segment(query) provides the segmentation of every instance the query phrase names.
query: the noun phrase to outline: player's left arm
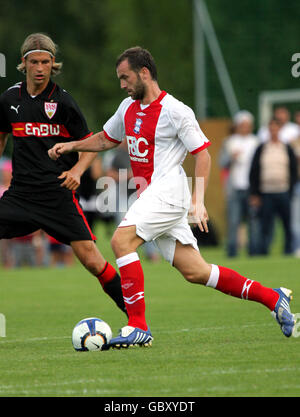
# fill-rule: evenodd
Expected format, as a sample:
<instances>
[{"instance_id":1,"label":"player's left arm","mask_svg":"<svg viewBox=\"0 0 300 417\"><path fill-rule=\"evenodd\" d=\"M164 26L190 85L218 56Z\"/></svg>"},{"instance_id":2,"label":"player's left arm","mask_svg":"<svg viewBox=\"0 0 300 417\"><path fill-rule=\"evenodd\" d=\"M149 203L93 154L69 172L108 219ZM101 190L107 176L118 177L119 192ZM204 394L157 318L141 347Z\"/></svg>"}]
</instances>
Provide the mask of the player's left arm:
<instances>
[{"instance_id":1,"label":"player's left arm","mask_svg":"<svg viewBox=\"0 0 300 417\"><path fill-rule=\"evenodd\" d=\"M207 148L210 144L210 142L203 133L192 109L182 103L177 104L169 111L169 118L174 127L178 137L183 143L185 147L195 158L195 178L194 191L192 197L192 203L189 211L189 215L192 223L197 224L201 231L208 232L208 215L204 203L204 198L209 179L211 160Z\"/></svg>"},{"instance_id":2,"label":"player's left arm","mask_svg":"<svg viewBox=\"0 0 300 417\"><path fill-rule=\"evenodd\" d=\"M195 222L198 226L202 232L208 232L208 227L207 223L209 219L207 211L204 202L205 194L208 184L211 166L211 158L209 153L206 148L201 151L195 154L194 153L195 163L195 180L194 189L192 197L192 203L190 211L190 216L192 216Z\"/></svg>"}]
</instances>

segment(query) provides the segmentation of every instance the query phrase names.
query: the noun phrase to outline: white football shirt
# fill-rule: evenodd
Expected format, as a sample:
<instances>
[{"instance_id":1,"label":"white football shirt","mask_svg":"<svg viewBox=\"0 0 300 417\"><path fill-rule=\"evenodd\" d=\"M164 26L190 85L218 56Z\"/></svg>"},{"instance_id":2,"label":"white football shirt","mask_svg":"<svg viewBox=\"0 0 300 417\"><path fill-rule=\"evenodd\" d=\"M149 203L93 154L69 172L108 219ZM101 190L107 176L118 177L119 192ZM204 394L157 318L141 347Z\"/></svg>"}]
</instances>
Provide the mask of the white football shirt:
<instances>
[{"instance_id":1,"label":"white football shirt","mask_svg":"<svg viewBox=\"0 0 300 417\"><path fill-rule=\"evenodd\" d=\"M134 100L129 97L123 100L116 112L105 124L103 128L106 138L114 142L120 142L126 137L128 146L128 150L134 177L138 188L141 183L138 178L145 179L140 188L140 194L149 185L163 199L171 204L189 207L190 194L185 173L182 168L182 164L188 151L194 154L206 148L210 143L200 128L192 109L163 90L159 97L148 106L142 106L139 100Z\"/></svg>"}]
</instances>

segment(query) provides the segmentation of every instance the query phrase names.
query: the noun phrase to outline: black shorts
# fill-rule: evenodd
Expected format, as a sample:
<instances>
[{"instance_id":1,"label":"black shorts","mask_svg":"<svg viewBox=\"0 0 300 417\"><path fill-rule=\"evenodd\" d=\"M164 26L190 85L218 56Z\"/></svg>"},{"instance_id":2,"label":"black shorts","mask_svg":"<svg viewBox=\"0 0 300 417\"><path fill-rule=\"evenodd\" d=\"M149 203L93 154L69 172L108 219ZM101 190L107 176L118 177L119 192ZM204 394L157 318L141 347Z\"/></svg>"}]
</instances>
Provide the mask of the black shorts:
<instances>
[{"instance_id":1,"label":"black shorts","mask_svg":"<svg viewBox=\"0 0 300 417\"><path fill-rule=\"evenodd\" d=\"M73 241L86 240L96 240L85 217L79 202L79 195L75 192L63 188L53 190L33 193L29 192L22 192L11 189L5 192L0 200L0 239L8 239L29 234L41 229L62 243L69 244Z\"/></svg>"}]
</instances>

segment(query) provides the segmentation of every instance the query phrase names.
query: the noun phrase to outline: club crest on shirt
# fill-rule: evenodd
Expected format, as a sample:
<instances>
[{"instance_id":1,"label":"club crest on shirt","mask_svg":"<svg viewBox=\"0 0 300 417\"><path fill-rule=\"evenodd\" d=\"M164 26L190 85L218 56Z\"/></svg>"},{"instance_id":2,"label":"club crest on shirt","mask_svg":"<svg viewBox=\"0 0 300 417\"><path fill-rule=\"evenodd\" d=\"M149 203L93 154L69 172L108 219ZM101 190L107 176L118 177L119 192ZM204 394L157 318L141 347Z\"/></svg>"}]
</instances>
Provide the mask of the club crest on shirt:
<instances>
[{"instance_id":1,"label":"club crest on shirt","mask_svg":"<svg viewBox=\"0 0 300 417\"><path fill-rule=\"evenodd\" d=\"M135 122L134 130L133 128L134 133L139 134L140 132L141 126L143 122L142 119L138 118L137 118Z\"/></svg>"},{"instance_id":2,"label":"club crest on shirt","mask_svg":"<svg viewBox=\"0 0 300 417\"><path fill-rule=\"evenodd\" d=\"M46 114L49 119L52 119L56 112L57 108L57 103L51 102L45 102L44 105L44 109Z\"/></svg>"}]
</instances>

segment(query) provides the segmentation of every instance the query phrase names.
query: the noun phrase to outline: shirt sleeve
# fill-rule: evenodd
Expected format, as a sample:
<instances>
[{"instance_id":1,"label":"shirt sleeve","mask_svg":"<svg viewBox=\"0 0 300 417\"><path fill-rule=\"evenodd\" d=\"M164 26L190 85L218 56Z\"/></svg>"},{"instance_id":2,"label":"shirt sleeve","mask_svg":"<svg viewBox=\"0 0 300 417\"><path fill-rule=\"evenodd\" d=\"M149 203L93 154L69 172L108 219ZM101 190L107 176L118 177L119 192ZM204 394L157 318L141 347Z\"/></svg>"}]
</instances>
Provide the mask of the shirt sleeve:
<instances>
[{"instance_id":1,"label":"shirt sleeve","mask_svg":"<svg viewBox=\"0 0 300 417\"><path fill-rule=\"evenodd\" d=\"M183 105L179 108L172 109L170 116L177 132L178 137L182 141L186 148L190 153L195 154L201 151L210 145L211 143L202 131L192 109L185 105Z\"/></svg>"},{"instance_id":2,"label":"shirt sleeve","mask_svg":"<svg viewBox=\"0 0 300 417\"><path fill-rule=\"evenodd\" d=\"M113 142L120 143L121 143L124 138L125 134L124 116L125 110L128 106L128 99L124 99L113 116L105 123L103 127L104 133L107 139Z\"/></svg>"},{"instance_id":3,"label":"shirt sleeve","mask_svg":"<svg viewBox=\"0 0 300 417\"><path fill-rule=\"evenodd\" d=\"M70 140L81 140L93 134L89 129L85 118L76 102L69 95L67 106L68 107L67 114L67 118L66 127L72 139Z\"/></svg>"},{"instance_id":4,"label":"shirt sleeve","mask_svg":"<svg viewBox=\"0 0 300 417\"><path fill-rule=\"evenodd\" d=\"M7 106L9 105L5 104L5 100L3 94L0 97L0 133L10 133L12 132L12 128L7 116L5 109L5 105Z\"/></svg>"}]
</instances>

